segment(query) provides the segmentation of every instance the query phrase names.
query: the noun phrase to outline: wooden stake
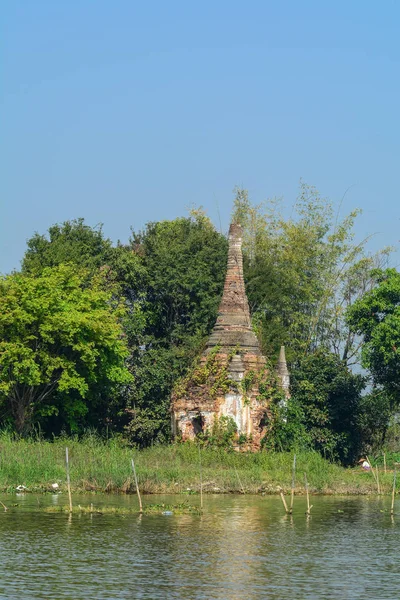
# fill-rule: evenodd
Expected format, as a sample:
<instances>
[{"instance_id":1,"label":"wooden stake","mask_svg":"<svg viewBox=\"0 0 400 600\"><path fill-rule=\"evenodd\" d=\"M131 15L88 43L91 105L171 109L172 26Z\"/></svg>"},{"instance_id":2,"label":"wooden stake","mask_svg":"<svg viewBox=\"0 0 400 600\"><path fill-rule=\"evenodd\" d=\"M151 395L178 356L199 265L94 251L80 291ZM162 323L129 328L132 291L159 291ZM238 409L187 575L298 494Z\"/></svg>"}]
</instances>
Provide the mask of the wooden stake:
<instances>
[{"instance_id":1,"label":"wooden stake","mask_svg":"<svg viewBox=\"0 0 400 600\"><path fill-rule=\"evenodd\" d=\"M290 514L290 512L287 505L284 495L282 491L280 491L280 496L282 500L285 510L287 514Z\"/></svg>"},{"instance_id":2,"label":"wooden stake","mask_svg":"<svg viewBox=\"0 0 400 600\"><path fill-rule=\"evenodd\" d=\"M307 508L306 515L310 515L311 513L311 511L312 505L310 505L309 498L309 493L307 477L306 473L304 473L305 485L307 501Z\"/></svg>"},{"instance_id":3,"label":"wooden stake","mask_svg":"<svg viewBox=\"0 0 400 600\"><path fill-rule=\"evenodd\" d=\"M199 457L199 465L200 485L200 506L201 512L203 509L203 492L202 473L202 469L201 454L201 450L199 445L198 449Z\"/></svg>"},{"instance_id":4,"label":"wooden stake","mask_svg":"<svg viewBox=\"0 0 400 600\"><path fill-rule=\"evenodd\" d=\"M70 479L69 462L68 447L66 447L66 469L67 485L69 501L69 511L71 514L73 509L72 506L72 499L71 490Z\"/></svg>"},{"instance_id":5,"label":"wooden stake","mask_svg":"<svg viewBox=\"0 0 400 600\"><path fill-rule=\"evenodd\" d=\"M384 464L384 473L387 474L386 461L386 455L384 452L383 456Z\"/></svg>"},{"instance_id":6,"label":"wooden stake","mask_svg":"<svg viewBox=\"0 0 400 600\"><path fill-rule=\"evenodd\" d=\"M245 493L245 491L242 484L237 470L235 464L234 466L235 471L241 490L241 491L244 495Z\"/></svg>"},{"instance_id":7,"label":"wooden stake","mask_svg":"<svg viewBox=\"0 0 400 600\"><path fill-rule=\"evenodd\" d=\"M290 514L292 514L294 501L295 478L296 464L296 454L294 454L292 471L292 475L291 494L291 499L290 510Z\"/></svg>"},{"instance_id":8,"label":"wooden stake","mask_svg":"<svg viewBox=\"0 0 400 600\"><path fill-rule=\"evenodd\" d=\"M0 501L0 503L3 507L4 509L4 511L5 513L8 509L4 503Z\"/></svg>"},{"instance_id":9,"label":"wooden stake","mask_svg":"<svg viewBox=\"0 0 400 600\"><path fill-rule=\"evenodd\" d=\"M376 473L377 487L378 495L382 494L381 493L379 477L379 475L378 464L376 467Z\"/></svg>"},{"instance_id":10,"label":"wooden stake","mask_svg":"<svg viewBox=\"0 0 400 600\"><path fill-rule=\"evenodd\" d=\"M143 509L142 504L141 497L139 489L138 483L135 466L133 458L131 460L132 468L134 476L135 483L137 496L138 496L139 508L139 514L141 514L143 513Z\"/></svg>"},{"instance_id":11,"label":"wooden stake","mask_svg":"<svg viewBox=\"0 0 400 600\"><path fill-rule=\"evenodd\" d=\"M396 467L394 468L393 483L392 496L391 511L391 515L394 515L394 503L395 499L396 481Z\"/></svg>"},{"instance_id":12,"label":"wooden stake","mask_svg":"<svg viewBox=\"0 0 400 600\"><path fill-rule=\"evenodd\" d=\"M377 485L378 488L379 486L379 485L377 477L372 466L372 464L367 455L366 456L367 462L369 463L372 474Z\"/></svg>"}]
</instances>

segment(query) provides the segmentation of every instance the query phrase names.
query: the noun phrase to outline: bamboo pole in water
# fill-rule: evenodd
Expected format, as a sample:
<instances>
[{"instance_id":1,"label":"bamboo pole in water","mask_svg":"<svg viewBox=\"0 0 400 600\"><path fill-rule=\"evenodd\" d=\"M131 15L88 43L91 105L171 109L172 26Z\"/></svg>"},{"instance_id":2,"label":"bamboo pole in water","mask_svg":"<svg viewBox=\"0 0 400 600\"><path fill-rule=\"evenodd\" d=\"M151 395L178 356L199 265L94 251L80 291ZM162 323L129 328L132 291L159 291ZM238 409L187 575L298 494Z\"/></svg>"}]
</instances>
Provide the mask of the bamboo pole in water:
<instances>
[{"instance_id":1,"label":"bamboo pole in water","mask_svg":"<svg viewBox=\"0 0 400 600\"><path fill-rule=\"evenodd\" d=\"M368 463L370 466L371 471L374 478L375 482L377 482L376 477L376 476L373 469L372 464L368 456L366 454L366 459Z\"/></svg>"},{"instance_id":2,"label":"bamboo pole in water","mask_svg":"<svg viewBox=\"0 0 400 600\"><path fill-rule=\"evenodd\" d=\"M290 514L290 511L287 505L284 495L282 491L280 491L280 496L282 500L285 510L287 514Z\"/></svg>"},{"instance_id":3,"label":"bamboo pole in water","mask_svg":"<svg viewBox=\"0 0 400 600\"><path fill-rule=\"evenodd\" d=\"M245 491L241 482L238 471L237 470L236 465L234 465L235 472L241 489L242 494L245 494Z\"/></svg>"},{"instance_id":4,"label":"bamboo pole in water","mask_svg":"<svg viewBox=\"0 0 400 600\"><path fill-rule=\"evenodd\" d=\"M383 453L384 467L384 471L385 475L387 473L386 460L386 453Z\"/></svg>"},{"instance_id":5,"label":"bamboo pole in water","mask_svg":"<svg viewBox=\"0 0 400 600\"><path fill-rule=\"evenodd\" d=\"M306 494L307 500L307 508L306 515L310 515L311 513L312 504L311 506L310 504L309 497L309 493L307 477L306 473L304 473L305 485Z\"/></svg>"},{"instance_id":6,"label":"bamboo pole in water","mask_svg":"<svg viewBox=\"0 0 400 600\"><path fill-rule=\"evenodd\" d=\"M394 515L394 503L395 499L396 481L396 466L394 469L393 481L392 496L391 511L391 515Z\"/></svg>"},{"instance_id":7,"label":"bamboo pole in water","mask_svg":"<svg viewBox=\"0 0 400 600\"><path fill-rule=\"evenodd\" d=\"M200 446L198 447L199 459L199 465L200 485L200 504L201 512L203 509L203 489L202 474L202 470L201 451Z\"/></svg>"},{"instance_id":8,"label":"bamboo pole in water","mask_svg":"<svg viewBox=\"0 0 400 600\"><path fill-rule=\"evenodd\" d=\"M72 497L71 492L70 477L69 464L69 460L68 447L66 447L66 471L67 485L69 501L69 511L71 514L73 509L72 506Z\"/></svg>"},{"instance_id":9,"label":"bamboo pole in water","mask_svg":"<svg viewBox=\"0 0 400 600\"><path fill-rule=\"evenodd\" d=\"M377 487L378 495L382 494L381 493L380 485L379 474L378 465L376 465L376 471Z\"/></svg>"},{"instance_id":10,"label":"bamboo pole in water","mask_svg":"<svg viewBox=\"0 0 400 600\"><path fill-rule=\"evenodd\" d=\"M131 460L132 468L134 476L136 491L138 497L139 507L139 513L142 514L143 512L143 510L141 498L136 472L135 466L133 458Z\"/></svg>"},{"instance_id":11,"label":"bamboo pole in water","mask_svg":"<svg viewBox=\"0 0 400 600\"><path fill-rule=\"evenodd\" d=\"M3 507L4 509L4 511L5 513L8 509L4 503L0 501L0 503Z\"/></svg>"},{"instance_id":12,"label":"bamboo pole in water","mask_svg":"<svg viewBox=\"0 0 400 600\"><path fill-rule=\"evenodd\" d=\"M292 470L292 476L291 491L291 495L290 514L291 514L293 510L294 498L295 481L296 463L296 454L294 454Z\"/></svg>"},{"instance_id":13,"label":"bamboo pole in water","mask_svg":"<svg viewBox=\"0 0 400 600\"><path fill-rule=\"evenodd\" d=\"M370 466L371 472L377 485L378 490L378 494L380 494L380 490L379 483L377 476L374 471L372 464L368 456L366 455L367 462L368 462Z\"/></svg>"}]
</instances>

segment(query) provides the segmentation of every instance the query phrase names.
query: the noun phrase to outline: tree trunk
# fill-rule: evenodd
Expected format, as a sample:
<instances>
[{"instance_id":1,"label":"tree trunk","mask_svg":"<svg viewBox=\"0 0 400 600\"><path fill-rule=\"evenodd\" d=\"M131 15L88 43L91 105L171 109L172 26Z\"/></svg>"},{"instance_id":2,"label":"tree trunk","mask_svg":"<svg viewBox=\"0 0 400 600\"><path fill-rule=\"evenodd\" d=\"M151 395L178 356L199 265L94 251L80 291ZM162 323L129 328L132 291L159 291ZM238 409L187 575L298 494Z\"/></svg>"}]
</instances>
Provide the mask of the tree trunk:
<instances>
[{"instance_id":1,"label":"tree trunk","mask_svg":"<svg viewBox=\"0 0 400 600\"><path fill-rule=\"evenodd\" d=\"M44 398L53 392L58 382L58 378L50 383L40 386L30 386L23 384L15 385L10 398L10 411L14 421L16 431L20 435L27 435L32 427L32 423L35 411Z\"/></svg>"}]
</instances>

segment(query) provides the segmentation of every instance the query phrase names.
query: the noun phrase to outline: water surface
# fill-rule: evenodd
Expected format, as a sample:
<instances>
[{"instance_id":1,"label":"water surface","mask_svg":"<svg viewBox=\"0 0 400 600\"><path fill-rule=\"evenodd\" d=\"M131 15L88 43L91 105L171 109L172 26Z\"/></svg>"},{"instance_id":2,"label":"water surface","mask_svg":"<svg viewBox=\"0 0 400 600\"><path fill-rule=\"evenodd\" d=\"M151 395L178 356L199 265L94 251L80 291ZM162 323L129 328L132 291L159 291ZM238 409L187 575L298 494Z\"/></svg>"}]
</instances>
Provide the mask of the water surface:
<instances>
[{"instance_id":1,"label":"water surface","mask_svg":"<svg viewBox=\"0 0 400 600\"><path fill-rule=\"evenodd\" d=\"M11 507L7 513L0 512L0 598L9 600L42 599L98 600L125 599L230 599L234 600L277 599L301 599L398 600L400 595L400 516L392 518L388 513L390 499L312 497L312 518L305 518L305 498L296 498L293 517L284 516L280 498L245 496L206 496L204 515L68 515L42 512L41 507L54 503L66 504L66 496L36 496L27 494L19 497L9 496L0 499ZM76 504L136 505L135 497L94 495L74 498ZM151 497L144 498L145 502L181 502L183 497ZM189 496L190 503L198 503L198 497Z\"/></svg>"}]
</instances>

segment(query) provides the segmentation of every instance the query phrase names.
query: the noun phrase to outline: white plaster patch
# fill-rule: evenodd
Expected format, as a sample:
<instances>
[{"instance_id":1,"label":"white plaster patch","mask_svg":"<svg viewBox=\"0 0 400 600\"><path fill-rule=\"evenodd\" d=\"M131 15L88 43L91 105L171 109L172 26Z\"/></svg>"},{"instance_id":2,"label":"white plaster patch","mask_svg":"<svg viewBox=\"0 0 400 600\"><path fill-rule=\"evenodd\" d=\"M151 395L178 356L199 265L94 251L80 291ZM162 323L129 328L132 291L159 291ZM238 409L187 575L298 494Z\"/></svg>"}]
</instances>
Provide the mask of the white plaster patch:
<instances>
[{"instance_id":1,"label":"white plaster patch","mask_svg":"<svg viewBox=\"0 0 400 600\"><path fill-rule=\"evenodd\" d=\"M221 414L233 418L236 424L239 433L242 433L244 428L243 400L242 394L229 393L225 395L225 402L221 406Z\"/></svg>"}]
</instances>

